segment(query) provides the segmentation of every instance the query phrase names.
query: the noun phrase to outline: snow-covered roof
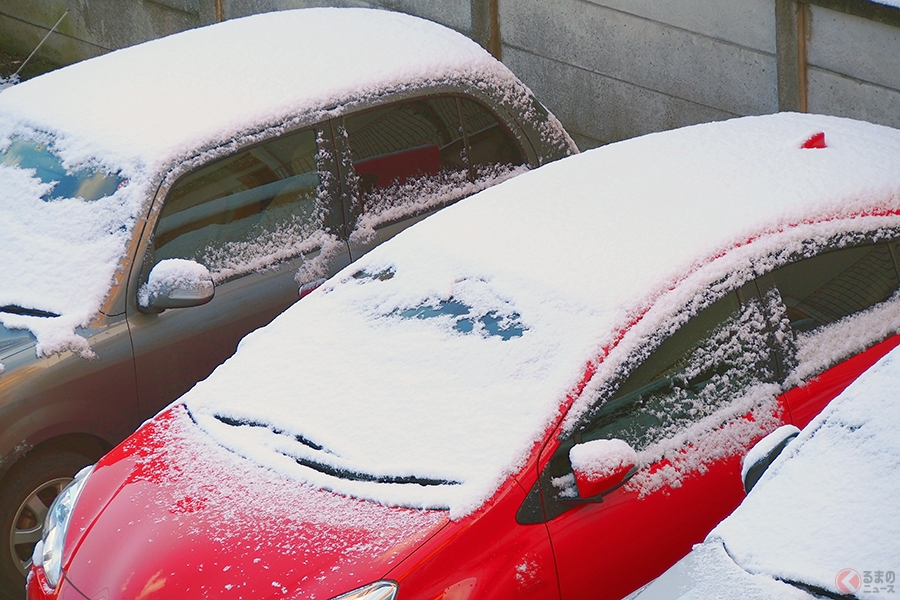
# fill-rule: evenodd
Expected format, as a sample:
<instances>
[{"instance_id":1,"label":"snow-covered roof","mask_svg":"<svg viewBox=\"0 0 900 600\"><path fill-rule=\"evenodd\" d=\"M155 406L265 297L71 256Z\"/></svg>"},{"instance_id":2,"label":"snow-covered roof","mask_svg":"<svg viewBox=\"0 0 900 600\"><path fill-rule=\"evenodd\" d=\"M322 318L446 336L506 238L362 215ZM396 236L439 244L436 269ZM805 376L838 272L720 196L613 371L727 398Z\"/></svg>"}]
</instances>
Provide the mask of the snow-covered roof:
<instances>
[{"instance_id":1,"label":"snow-covered roof","mask_svg":"<svg viewBox=\"0 0 900 600\"><path fill-rule=\"evenodd\" d=\"M454 76L476 81L496 80L508 84L516 78L474 41L441 25L404 14L380 10L320 8L265 13L190 30L86 60L6 89L0 97L0 112L43 131L67 135L83 154L102 158L115 153L150 166L195 149L198 143L227 140L232 136L353 99L361 99L416 82L437 83Z\"/></svg>"},{"instance_id":2,"label":"snow-covered roof","mask_svg":"<svg viewBox=\"0 0 900 600\"><path fill-rule=\"evenodd\" d=\"M184 32L114 52L55 71L4 90L0 97L0 152L24 140L46 144L70 172L107 172L123 184L111 194L96 198L46 198L53 186L42 182L33 170L0 165L0 306L17 306L59 315L49 318L0 312L0 322L8 328L28 329L38 337L38 352L45 354L71 349L90 355L86 341L73 332L96 316L108 294L134 226L166 169L204 149L226 142L239 135L314 114L340 103L352 103L388 92L457 81L522 92L508 95L510 99L527 97L525 89L507 69L473 41L436 23L398 13L365 9L326 9L322 8L261 14Z\"/></svg>"},{"instance_id":3,"label":"snow-covered roof","mask_svg":"<svg viewBox=\"0 0 900 600\"><path fill-rule=\"evenodd\" d=\"M552 163L471 197L408 230L354 264L264 328L246 337L236 355L183 398L199 424L228 448L326 489L400 505L450 507L452 516L473 511L522 465L530 450L559 415L560 405L584 376L586 364L600 355L638 315L644 315L598 367L597 381L649 332L664 326L677 308L731 274L750 280L761 256L797 249L799 241L900 224L900 139L900 130L831 117L781 114L701 125L625 141ZM344 473L362 472L388 480L414 476L446 484L429 486L380 483L326 475L298 464L294 458L325 464ZM800 149L806 138L824 130L827 149ZM584 409L588 394L574 404L573 415ZM864 212L866 219L844 219Z\"/></svg>"}]
</instances>

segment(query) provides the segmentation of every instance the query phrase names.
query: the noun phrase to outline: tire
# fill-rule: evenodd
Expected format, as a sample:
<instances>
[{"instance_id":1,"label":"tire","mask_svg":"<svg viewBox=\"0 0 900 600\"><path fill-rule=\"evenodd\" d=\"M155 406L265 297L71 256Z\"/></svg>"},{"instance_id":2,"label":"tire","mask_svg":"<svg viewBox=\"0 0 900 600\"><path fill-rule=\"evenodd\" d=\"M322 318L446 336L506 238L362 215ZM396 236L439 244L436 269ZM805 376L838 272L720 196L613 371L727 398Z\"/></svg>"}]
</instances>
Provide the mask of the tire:
<instances>
[{"instance_id":1,"label":"tire","mask_svg":"<svg viewBox=\"0 0 900 600\"><path fill-rule=\"evenodd\" d=\"M92 462L89 457L70 451L54 453L37 451L33 456L27 456L12 468L0 485L0 598L19 600L25 598L25 580L27 571L31 565L31 555L35 544L41 537L45 516L52 501L73 478L80 469Z\"/></svg>"}]
</instances>

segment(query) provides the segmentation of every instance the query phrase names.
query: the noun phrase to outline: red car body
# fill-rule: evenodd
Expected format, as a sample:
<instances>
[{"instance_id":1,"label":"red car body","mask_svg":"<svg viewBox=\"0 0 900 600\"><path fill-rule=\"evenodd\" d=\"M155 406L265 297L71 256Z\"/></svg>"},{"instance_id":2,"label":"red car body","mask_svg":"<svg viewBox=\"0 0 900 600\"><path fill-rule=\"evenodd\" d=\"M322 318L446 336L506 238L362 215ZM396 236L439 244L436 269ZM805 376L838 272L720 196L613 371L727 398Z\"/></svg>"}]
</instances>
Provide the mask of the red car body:
<instances>
[{"instance_id":1,"label":"red car body","mask_svg":"<svg viewBox=\"0 0 900 600\"><path fill-rule=\"evenodd\" d=\"M193 409L205 410L202 393L228 394L226 373L249 373L255 362L244 362L270 339L256 333L196 394L160 413L98 463L77 498L62 548L60 580L52 586L37 555L27 587L30 600L141 600L157 598L336 598L374 582L389 582L391 593L345 597L462 600L469 598L621 598L667 570L743 500L740 459L757 440L784 423L804 426L859 375L900 343L900 207L889 202L759 229L746 241L721 247L667 281L651 300L639 303L627 324L597 335L593 354L572 369L582 375L563 393L526 454L477 508L451 518L452 511L407 507L329 491L224 446ZM766 373L746 385L770 396L697 415L719 419L694 437L679 438L695 417L691 412L668 431L675 449L628 460L593 491L584 486L568 450L598 441L628 439L629 420L606 436L604 411L637 406L635 420L653 414L664 419L681 410L677 402L652 413L658 388L683 376L683 390L724 395L745 389L734 371L693 358L698 343L677 337L697 322L711 355L728 354L732 338L719 336L725 326L709 330L702 318L731 297L740 315L734 336L741 351L738 368ZM377 271L366 262L326 285L266 328L315 327L318 307L340 302L342 287L392 286L404 275L405 263L398 260L396 271ZM852 298L867 296L856 291L884 288L816 325L810 298L797 298L798 281L818 293L850 288ZM516 327L479 334L499 352L539 332L524 309L513 314ZM450 299L388 314L395 326L425 328L430 317L459 300ZM395 247L434 234L455 216L437 216L371 254L374 266ZM481 203L538 186L542 169L494 188ZM716 267L737 255L761 257L753 273L737 276ZM654 310L673 296L677 300L664 309L678 324L662 333ZM682 364L667 355L687 344L688 366L655 367L653 360ZM797 250L788 258L784 249L798 239L818 239L818 250ZM286 368L304 369L303 361L278 348ZM691 295L681 293L689 280L712 273ZM547 177L590 155L551 164ZM705 304L698 299L717 286L723 289ZM836 348L821 355L809 340ZM650 379L635 378L647 364L653 367ZM472 333L457 324L454 341ZM249 417L234 426L256 426ZM807 344L794 352L794 338ZM606 381L618 382L606 393ZM770 340L755 350L758 339Z\"/></svg>"},{"instance_id":2,"label":"red car body","mask_svg":"<svg viewBox=\"0 0 900 600\"><path fill-rule=\"evenodd\" d=\"M450 521L445 512L398 509L315 490L268 472L261 486L259 478L231 472L238 479L247 476L246 503L230 496L224 508L215 483L221 464L200 472L210 483L179 485L178 473L192 464L194 448L178 435L195 426L180 405L160 414L100 461L72 519L65 580L53 590L39 568L34 569L28 583L29 599L56 598L60 600L217 597L222 598L302 597L329 598L376 579L396 580L407 598L466 599L476 590L491 590L482 598L529 598L622 597L666 570L741 502L740 455L715 463L677 488L668 487L639 500L635 491L616 490L600 504L588 504L546 524L520 525L515 516L555 446L555 430L519 474L509 479L486 508L459 521ZM812 385L794 389L783 396L785 422L801 426L875 362L900 343L898 334L823 373ZM273 507L260 508L252 501L285 487L295 505L314 510L331 504L339 518L327 524L282 516L282 521L258 519ZM246 461L226 462L234 470L262 471ZM97 561L71 560L75 554L104 557ZM608 549L598 551L592 529ZM350 571L342 578L326 577L340 569ZM166 569L153 556L165 555ZM792 419L792 407L802 415L801 420ZM244 574L240 580L227 576L231 572ZM384 528L386 518L396 525Z\"/></svg>"}]
</instances>

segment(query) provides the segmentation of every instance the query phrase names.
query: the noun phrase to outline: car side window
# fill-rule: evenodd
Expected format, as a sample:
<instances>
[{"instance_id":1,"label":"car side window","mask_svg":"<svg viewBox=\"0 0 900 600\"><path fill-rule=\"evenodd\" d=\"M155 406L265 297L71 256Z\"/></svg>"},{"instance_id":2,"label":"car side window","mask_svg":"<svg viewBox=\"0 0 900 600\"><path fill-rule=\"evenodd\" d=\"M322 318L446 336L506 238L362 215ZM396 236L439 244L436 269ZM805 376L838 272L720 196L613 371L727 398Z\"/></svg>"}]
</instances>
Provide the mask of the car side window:
<instances>
[{"instance_id":1,"label":"car side window","mask_svg":"<svg viewBox=\"0 0 900 600\"><path fill-rule=\"evenodd\" d=\"M181 258L193 260L207 267L218 282L259 269L297 255L304 250L303 242L325 226L327 207L322 198L323 175L319 166L316 130L306 130L279 137L216 161L184 176L175 183L167 195L153 239L154 263L169 258Z\"/></svg>"},{"instance_id":2,"label":"car side window","mask_svg":"<svg viewBox=\"0 0 900 600\"><path fill-rule=\"evenodd\" d=\"M568 452L574 444L600 439L621 439L637 451L644 450L656 443L669 438L747 395L753 386L774 381L776 377L772 346L775 330L758 297L756 284L751 282L739 290L731 292L696 314L654 348L636 351L626 372L600 391L594 406L571 436L561 440L539 480L543 503L538 503L532 492L516 516L520 523L534 523L552 519L577 505L565 501L578 496Z\"/></svg>"},{"instance_id":3,"label":"car side window","mask_svg":"<svg viewBox=\"0 0 900 600\"><path fill-rule=\"evenodd\" d=\"M526 162L518 143L491 112L468 98L449 96L427 98L395 103L344 117L343 124L353 169L351 178L355 193L358 230L367 231L449 204L498 180Z\"/></svg>"},{"instance_id":4,"label":"car side window","mask_svg":"<svg viewBox=\"0 0 900 600\"><path fill-rule=\"evenodd\" d=\"M468 99L460 99L461 113L467 137L469 160L476 179L490 175L496 168L508 169L527 164L526 160L519 145L505 126L486 108Z\"/></svg>"},{"instance_id":5,"label":"car side window","mask_svg":"<svg viewBox=\"0 0 900 600\"><path fill-rule=\"evenodd\" d=\"M412 212L429 197L447 193L453 194L468 179L468 167L465 158L465 143L456 98L442 98L432 98L392 104L346 117L344 121L355 177L360 214L383 221L395 221L392 210L408 206Z\"/></svg>"},{"instance_id":6,"label":"car side window","mask_svg":"<svg viewBox=\"0 0 900 600\"><path fill-rule=\"evenodd\" d=\"M891 247L887 242L853 247L828 252L787 265L776 270L771 275L771 280L781 294L792 329L798 332L812 331L839 320L848 315L862 311L888 299L898 288L900 284Z\"/></svg>"},{"instance_id":7,"label":"car side window","mask_svg":"<svg viewBox=\"0 0 900 600\"><path fill-rule=\"evenodd\" d=\"M690 426L744 395L754 385L773 381L776 376L772 361L771 330L760 301L754 297L742 304L736 292L732 292L697 314L662 343L621 381L614 392L605 400L601 399L593 415L574 437L576 442L598 439L623 439L636 450L641 450Z\"/></svg>"}]
</instances>

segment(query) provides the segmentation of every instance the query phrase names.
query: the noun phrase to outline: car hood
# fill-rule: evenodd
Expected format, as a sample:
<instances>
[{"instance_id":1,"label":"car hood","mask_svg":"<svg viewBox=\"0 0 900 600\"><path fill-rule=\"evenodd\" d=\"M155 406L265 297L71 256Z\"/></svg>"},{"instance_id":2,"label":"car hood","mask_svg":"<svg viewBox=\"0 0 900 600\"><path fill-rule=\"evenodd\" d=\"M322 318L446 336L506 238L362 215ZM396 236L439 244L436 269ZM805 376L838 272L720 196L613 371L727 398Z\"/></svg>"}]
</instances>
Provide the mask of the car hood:
<instances>
[{"instance_id":1,"label":"car hood","mask_svg":"<svg viewBox=\"0 0 900 600\"><path fill-rule=\"evenodd\" d=\"M67 580L90 598L146 599L208 596L221 598L332 597L378 579L448 522L448 512L400 509L344 497L300 483L248 461L216 445L197 428L182 405L159 414L99 463L79 498L70 531L64 565Z\"/></svg>"},{"instance_id":2,"label":"car hood","mask_svg":"<svg viewBox=\"0 0 900 600\"><path fill-rule=\"evenodd\" d=\"M752 574L738 566L729 555L719 539L713 539L697 545L691 552L649 585L629 596L624 600L697 600L709 598L741 598L745 600L812 600L812 596L800 589L772 578L764 574Z\"/></svg>"}]
</instances>

